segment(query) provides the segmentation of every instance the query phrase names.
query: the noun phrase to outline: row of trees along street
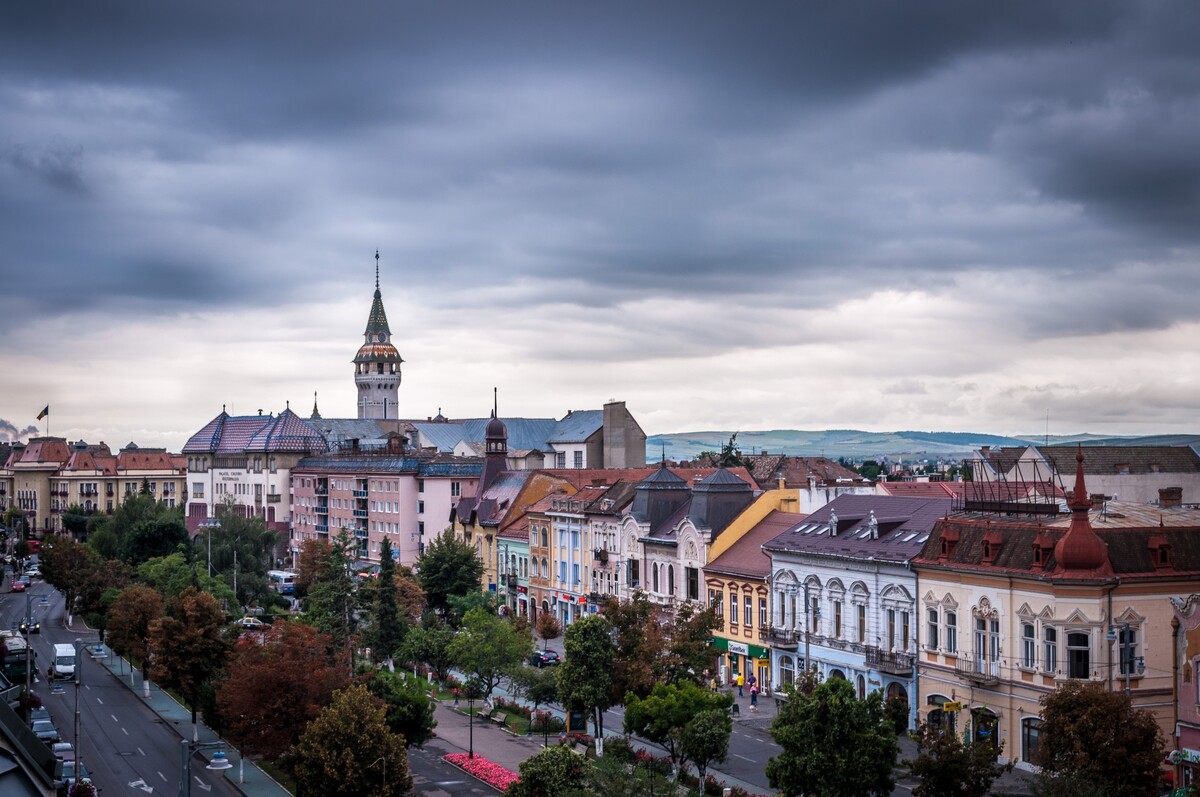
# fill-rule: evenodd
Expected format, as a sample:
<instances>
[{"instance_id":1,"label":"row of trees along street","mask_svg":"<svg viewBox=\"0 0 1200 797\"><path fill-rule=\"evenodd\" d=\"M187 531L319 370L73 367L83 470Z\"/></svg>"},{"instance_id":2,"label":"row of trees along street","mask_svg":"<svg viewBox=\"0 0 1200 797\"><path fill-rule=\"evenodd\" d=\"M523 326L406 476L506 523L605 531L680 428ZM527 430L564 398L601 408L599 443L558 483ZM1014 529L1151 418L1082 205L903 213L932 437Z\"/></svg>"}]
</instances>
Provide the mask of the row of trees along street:
<instances>
[{"instance_id":1,"label":"row of trees along street","mask_svg":"<svg viewBox=\"0 0 1200 797\"><path fill-rule=\"evenodd\" d=\"M472 695L490 704L501 687L535 709L552 701L587 717L596 740L587 760L554 746L527 761L512 794L641 793L656 780L677 782L693 768L701 778L728 754L731 696L707 689L715 614L686 602L667 623L644 595L609 603L565 630L563 664L542 671L526 665L538 636L545 642L563 633L550 612L541 613L535 630L524 617L502 616L493 596L480 590L482 567L473 547L444 534L433 541L412 570L396 565L385 539L377 575L364 577L353 570L359 543L345 529L331 540L306 540L298 558L296 588L303 612L289 615L289 601L271 591L267 576L280 540L256 518L247 518L230 502L217 509L217 524L189 542L181 513L146 494L131 496L109 517L67 511L81 542L59 535L43 542L42 574L67 597L67 605L105 633L109 645L186 704L219 733L301 794L315 794L334 779L341 794L400 795L410 788L406 749L431 739L435 724L431 690L441 697L469 685ZM846 681L817 682L807 674L786 698L770 732L783 751L766 765L770 785L784 795L890 794L899 728L876 692L860 700ZM1089 783L1087 794L1132 797L1153 794L1162 745L1153 724L1118 698L1068 686L1046 698L1041 753L1047 794L1070 795L1075 784ZM921 778L916 797L983 795L1002 770L995 749L937 729L921 728L919 756L909 765ZM624 732L660 744L668 753L661 767L637 755L620 736L603 745L605 710L624 705ZM264 632L245 633L234 623L254 606L273 624Z\"/></svg>"}]
</instances>

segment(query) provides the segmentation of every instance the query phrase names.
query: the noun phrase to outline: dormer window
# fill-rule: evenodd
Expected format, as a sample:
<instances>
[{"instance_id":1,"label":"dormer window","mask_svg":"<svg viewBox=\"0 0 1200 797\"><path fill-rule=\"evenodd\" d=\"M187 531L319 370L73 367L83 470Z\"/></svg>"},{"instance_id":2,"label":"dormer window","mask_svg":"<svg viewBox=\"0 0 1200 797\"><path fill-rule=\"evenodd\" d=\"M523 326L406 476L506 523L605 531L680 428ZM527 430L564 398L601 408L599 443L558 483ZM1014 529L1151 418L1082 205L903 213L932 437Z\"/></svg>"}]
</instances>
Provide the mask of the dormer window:
<instances>
[{"instance_id":1,"label":"dormer window","mask_svg":"<svg viewBox=\"0 0 1200 797\"><path fill-rule=\"evenodd\" d=\"M1156 569L1168 568L1172 566L1171 560L1170 545L1164 534L1159 533L1151 535L1148 541L1148 545L1151 559Z\"/></svg>"},{"instance_id":2,"label":"dormer window","mask_svg":"<svg viewBox=\"0 0 1200 797\"><path fill-rule=\"evenodd\" d=\"M958 529L945 528L942 532L940 539L940 558L949 558L955 554L959 537Z\"/></svg>"}]
</instances>

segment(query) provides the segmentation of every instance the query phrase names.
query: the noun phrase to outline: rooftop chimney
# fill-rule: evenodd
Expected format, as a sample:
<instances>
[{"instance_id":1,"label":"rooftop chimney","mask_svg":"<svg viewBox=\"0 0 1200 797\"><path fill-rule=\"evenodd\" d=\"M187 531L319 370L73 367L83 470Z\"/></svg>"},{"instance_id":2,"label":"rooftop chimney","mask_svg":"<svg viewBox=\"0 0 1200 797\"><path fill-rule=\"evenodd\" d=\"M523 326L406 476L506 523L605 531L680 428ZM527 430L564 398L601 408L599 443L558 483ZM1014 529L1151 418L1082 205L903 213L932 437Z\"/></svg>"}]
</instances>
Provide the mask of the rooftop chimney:
<instances>
[{"instance_id":1,"label":"rooftop chimney","mask_svg":"<svg viewBox=\"0 0 1200 797\"><path fill-rule=\"evenodd\" d=\"M1161 488L1158 490L1160 507L1166 508L1171 507L1182 507L1182 487L1173 487Z\"/></svg>"}]
</instances>

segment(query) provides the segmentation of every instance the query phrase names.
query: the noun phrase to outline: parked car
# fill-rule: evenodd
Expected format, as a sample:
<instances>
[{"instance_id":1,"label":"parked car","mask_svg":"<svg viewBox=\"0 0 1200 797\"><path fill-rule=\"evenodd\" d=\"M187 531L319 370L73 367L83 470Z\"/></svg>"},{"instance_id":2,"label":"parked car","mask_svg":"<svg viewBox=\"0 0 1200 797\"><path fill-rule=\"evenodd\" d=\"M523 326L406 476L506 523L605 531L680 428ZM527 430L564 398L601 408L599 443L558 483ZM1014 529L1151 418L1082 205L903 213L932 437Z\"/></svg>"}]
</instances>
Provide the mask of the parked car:
<instances>
[{"instance_id":1,"label":"parked car","mask_svg":"<svg viewBox=\"0 0 1200 797\"><path fill-rule=\"evenodd\" d=\"M58 793L63 795L68 794L75 786L77 774L76 771L78 768L78 779L80 783L91 784L90 774L84 765L75 761L64 761L62 766L61 777L61 782L63 785Z\"/></svg>"},{"instance_id":2,"label":"parked car","mask_svg":"<svg viewBox=\"0 0 1200 797\"><path fill-rule=\"evenodd\" d=\"M49 721L51 719L49 711L44 707L32 708L30 714L30 721L33 722L43 720Z\"/></svg>"},{"instance_id":3,"label":"parked car","mask_svg":"<svg viewBox=\"0 0 1200 797\"><path fill-rule=\"evenodd\" d=\"M32 729L36 736L41 740L48 743L53 743L60 739L59 733L50 720L35 720L32 725Z\"/></svg>"},{"instance_id":4,"label":"parked car","mask_svg":"<svg viewBox=\"0 0 1200 797\"><path fill-rule=\"evenodd\" d=\"M549 650L539 651L535 650L528 661L530 665L540 668L560 664L560 658L558 653L553 650Z\"/></svg>"},{"instance_id":5,"label":"parked car","mask_svg":"<svg viewBox=\"0 0 1200 797\"><path fill-rule=\"evenodd\" d=\"M31 578L40 578L41 576L39 568L34 567L26 570L25 574Z\"/></svg>"},{"instance_id":6,"label":"parked car","mask_svg":"<svg viewBox=\"0 0 1200 797\"><path fill-rule=\"evenodd\" d=\"M20 631L22 634L31 633L40 633L40 623L34 618L30 616L25 616L20 623Z\"/></svg>"},{"instance_id":7,"label":"parked car","mask_svg":"<svg viewBox=\"0 0 1200 797\"><path fill-rule=\"evenodd\" d=\"M72 743L63 741L52 744L51 749L55 757L65 762L69 761L74 762L76 758Z\"/></svg>"},{"instance_id":8,"label":"parked car","mask_svg":"<svg viewBox=\"0 0 1200 797\"><path fill-rule=\"evenodd\" d=\"M250 616L246 616L237 622L243 629L252 630L264 631L270 627L269 624L255 617Z\"/></svg>"},{"instance_id":9,"label":"parked car","mask_svg":"<svg viewBox=\"0 0 1200 797\"><path fill-rule=\"evenodd\" d=\"M20 580L16 580L12 582L11 592L24 592L26 589L26 584Z\"/></svg>"}]
</instances>

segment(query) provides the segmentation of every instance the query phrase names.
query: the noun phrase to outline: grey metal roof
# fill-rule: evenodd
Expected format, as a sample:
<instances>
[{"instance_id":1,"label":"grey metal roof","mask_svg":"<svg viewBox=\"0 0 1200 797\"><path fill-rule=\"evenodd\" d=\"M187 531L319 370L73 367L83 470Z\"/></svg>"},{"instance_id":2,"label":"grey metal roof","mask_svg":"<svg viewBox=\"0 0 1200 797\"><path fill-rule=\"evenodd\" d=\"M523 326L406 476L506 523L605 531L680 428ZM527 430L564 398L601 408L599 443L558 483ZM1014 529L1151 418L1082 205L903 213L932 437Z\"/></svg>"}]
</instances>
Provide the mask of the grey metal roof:
<instances>
[{"instance_id":1,"label":"grey metal roof","mask_svg":"<svg viewBox=\"0 0 1200 797\"><path fill-rule=\"evenodd\" d=\"M365 443L371 441L383 441L385 433L374 420L351 418L310 418L304 419L320 432L331 446L345 440L357 439Z\"/></svg>"},{"instance_id":2,"label":"grey metal roof","mask_svg":"<svg viewBox=\"0 0 1200 797\"><path fill-rule=\"evenodd\" d=\"M421 444L436 446L439 451L453 451L459 442L482 443L485 439L487 425L490 418L468 419L451 423L413 422L412 426L421 436ZM548 439L560 422L551 419L502 418L507 430L507 446L510 451L550 450Z\"/></svg>"},{"instance_id":3,"label":"grey metal roof","mask_svg":"<svg viewBox=\"0 0 1200 797\"><path fill-rule=\"evenodd\" d=\"M908 561L919 554L937 522L951 511L951 498L912 498L875 495L854 495L844 494L810 515L791 529L778 535L762 546L766 551L795 552L827 556L899 562ZM878 538L872 540L869 530L872 513L878 526ZM829 523L835 513L838 520L838 534L830 534Z\"/></svg>"},{"instance_id":4,"label":"grey metal roof","mask_svg":"<svg viewBox=\"0 0 1200 797\"><path fill-rule=\"evenodd\" d=\"M571 412L558 422L546 441L550 443L563 443L584 442L603 426L603 410L586 410Z\"/></svg>"}]
</instances>

